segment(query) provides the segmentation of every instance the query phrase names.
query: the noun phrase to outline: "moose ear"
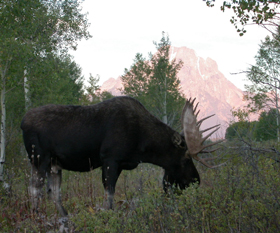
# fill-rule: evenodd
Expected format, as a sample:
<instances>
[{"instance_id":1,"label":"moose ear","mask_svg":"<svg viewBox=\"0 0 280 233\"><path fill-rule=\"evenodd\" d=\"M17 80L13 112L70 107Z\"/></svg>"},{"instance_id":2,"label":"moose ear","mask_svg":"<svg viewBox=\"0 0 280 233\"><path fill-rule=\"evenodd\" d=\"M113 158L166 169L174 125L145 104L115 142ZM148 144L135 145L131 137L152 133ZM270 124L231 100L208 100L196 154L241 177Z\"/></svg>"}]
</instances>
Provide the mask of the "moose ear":
<instances>
[{"instance_id":1,"label":"moose ear","mask_svg":"<svg viewBox=\"0 0 280 233\"><path fill-rule=\"evenodd\" d=\"M186 144L184 139L180 134L176 132L176 134L175 132L172 138L172 141L175 146L180 148L184 149L186 148Z\"/></svg>"}]
</instances>

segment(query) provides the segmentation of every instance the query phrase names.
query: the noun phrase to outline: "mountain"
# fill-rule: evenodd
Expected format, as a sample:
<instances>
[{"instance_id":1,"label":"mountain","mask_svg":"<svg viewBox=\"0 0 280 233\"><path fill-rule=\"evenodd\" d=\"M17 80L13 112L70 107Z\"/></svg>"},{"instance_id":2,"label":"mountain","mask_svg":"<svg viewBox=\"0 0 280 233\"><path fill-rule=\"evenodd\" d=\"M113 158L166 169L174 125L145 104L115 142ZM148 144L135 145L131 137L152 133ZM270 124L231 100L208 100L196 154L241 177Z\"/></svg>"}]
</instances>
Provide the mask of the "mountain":
<instances>
[{"instance_id":1,"label":"mountain","mask_svg":"<svg viewBox=\"0 0 280 233\"><path fill-rule=\"evenodd\" d=\"M206 128L216 124L221 124L221 129L216 133L215 137L220 138L224 137L225 131L231 118L231 109L240 107L244 105L243 99L243 92L228 80L225 77L218 69L217 63L211 58L204 59L196 55L195 51L186 47L171 47L171 52L170 59L183 60L183 66L179 72L178 76L181 82L181 90L186 98L195 97L199 103L199 108L200 110L199 119L209 115L216 114L215 116L207 120L203 123L202 128ZM122 95L119 89L123 87L120 76L118 79L111 78L103 83L101 87L101 91L107 90L114 95Z\"/></svg>"}]
</instances>

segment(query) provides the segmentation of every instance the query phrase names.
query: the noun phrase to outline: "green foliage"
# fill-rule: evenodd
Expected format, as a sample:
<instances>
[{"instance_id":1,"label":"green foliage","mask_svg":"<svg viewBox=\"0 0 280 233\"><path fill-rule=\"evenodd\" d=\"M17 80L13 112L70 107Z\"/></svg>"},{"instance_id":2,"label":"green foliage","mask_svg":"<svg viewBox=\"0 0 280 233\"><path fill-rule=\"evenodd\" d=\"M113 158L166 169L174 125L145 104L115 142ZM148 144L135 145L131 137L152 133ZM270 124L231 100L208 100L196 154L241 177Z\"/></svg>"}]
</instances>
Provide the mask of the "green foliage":
<instances>
[{"instance_id":1,"label":"green foliage","mask_svg":"<svg viewBox=\"0 0 280 233\"><path fill-rule=\"evenodd\" d=\"M149 60L145 59L142 54L136 54L134 62L130 69L125 69L125 73L122 77L122 81L124 86L122 93L131 96L139 100L147 109L164 122L172 126L178 127L180 118L179 114L185 101L179 86L180 82L177 75L182 66L182 62L180 60L177 64L175 60L170 61L170 52L171 44L168 37L163 33L161 41L158 43L154 42L157 49L157 51L154 55L150 54Z\"/></svg>"},{"instance_id":2,"label":"green foliage","mask_svg":"<svg viewBox=\"0 0 280 233\"><path fill-rule=\"evenodd\" d=\"M37 91L40 82L45 86L45 79L53 79L55 84L59 75L63 76L64 81L67 74L71 76L69 82L76 82L79 87L81 82L75 79L79 78L64 70L59 72L58 66L62 66L63 69L69 69L77 75L79 71L73 71L79 69L71 60L66 52L70 48L76 48L77 40L90 37L87 31L88 25L86 15L80 13L79 1L42 1L38 0L24 1L16 1L6 0L0 2L0 26L1 30L0 39L0 68L2 81L1 85L7 85L8 90L16 87L23 83L24 71L27 71L28 80L31 86L34 85ZM65 90L69 85L66 83L58 85L65 85ZM52 85L49 90L55 88Z\"/></svg>"},{"instance_id":3,"label":"green foliage","mask_svg":"<svg viewBox=\"0 0 280 233\"><path fill-rule=\"evenodd\" d=\"M245 109L240 109L240 108L236 110L234 109L231 110L232 116L238 119L238 121L245 122L243 121L248 121L249 117L249 112Z\"/></svg>"},{"instance_id":4,"label":"green foliage","mask_svg":"<svg viewBox=\"0 0 280 233\"><path fill-rule=\"evenodd\" d=\"M89 80L88 83L89 85L84 87L85 91L86 91L80 100L80 103L83 105L88 105L95 104L114 97L110 92L106 91L101 92L100 90L100 86L96 83L98 83L100 79L100 76L98 75L95 77L94 77L90 74Z\"/></svg>"},{"instance_id":5,"label":"green foliage","mask_svg":"<svg viewBox=\"0 0 280 233\"><path fill-rule=\"evenodd\" d=\"M249 119L249 111L245 109L239 109L241 108L237 109L233 109L231 110L232 116L238 120L237 122L232 122L226 130L225 138L229 140L236 139L252 138L256 123L257 122L250 122Z\"/></svg>"},{"instance_id":6,"label":"green foliage","mask_svg":"<svg viewBox=\"0 0 280 233\"><path fill-rule=\"evenodd\" d=\"M257 55L255 56L256 64L251 66L247 72L247 79L253 84L245 85L247 92L244 99L250 101L248 108L253 112L258 111L269 105L269 107L276 107L278 104L278 93L280 88L279 85L280 55L280 45L277 40L267 37L262 42L258 51Z\"/></svg>"},{"instance_id":7,"label":"green foliage","mask_svg":"<svg viewBox=\"0 0 280 233\"><path fill-rule=\"evenodd\" d=\"M86 15L80 14L79 1L42 1L38 0L24 1L17 1L5 0L0 2L0 26L1 30L0 39L0 65L1 69L7 68L16 71L18 67L30 66L38 57L43 57L50 52L57 50L63 51L67 51L68 48L76 48L77 40L90 37L87 31L88 25Z\"/></svg>"},{"instance_id":8,"label":"green foliage","mask_svg":"<svg viewBox=\"0 0 280 233\"><path fill-rule=\"evenodd\" d=\"M78 104L81 97L83 93L82 89L83 83L83 79L81 75L81 69L72 59L69 55L53 55L51 54L45 58L40 59L28 73L29 79L28 81L30 89L29 91L32 104L32 107L34 107L50 103L55 104ZM36 68L40 66L40 69Z\"/></svg>"},{"instance_id":9,"label":"green foliage","mask_svg":"<svg viewBox=\"0 0 280 233\"><path fill-rule=\"evenodd\" d=\"M226 130L225 138L229 140L240 138L252 138L252 133L256 126L256 122L242 121L238 121L240 122L235 122L231 124L230 125Z\"/></svg>"},{"instance_id":10,"label":"green foliage","mask_svg":"<svg viewBox=\"0 0 280 233\"><path fill-rule=\"evenodd\" d=\"M232 158L226 165L216 169L208 169L196 163L202 181L200 186L194 185L184 191L179 195L171 193L167 196L163 193L161 181L163 173L161 168L148 164L141 164L137 169L130 171L124 171L119 178L116 189L114 210L103 210L104 193L101 180L101 170L97 169L88 173L80 173L63 171L62 199L70 214L69 220L67 225L69 232L280 232L280 210L280 171L279 163L267 158L267 154L244 150L238 144L238 152L231 149L225 150L221 152ZM12 181L11 193L8 195L0 188L0 201L1 205L0 226L3 232L39 232L59 231L61 225L53 203L48 201L45 196L41 199L40 214L32 214L29 206L27 190L28 180L28 160L17 162L18 166L12 163L7 167L8 176Z\"/></svg>"},{"instance_id":11,"label":"green foliage","mask_svg":"<svg viewBox=\"0 0 280 233\"><path fill-rule=\"evenodd\" d=\"M100 79L99 75L98 74L96 78L94 77L90 74L89 80L88 83L89 81L89 86L85 88L87 93L88 98L91 98L91 102L97 102L99 101L97 96L97 92L100 88L100 86L96 83L98 83Z\"/></svg>"},{"instance_id":12,"label":"green foliage","mask_svg":"<svg viewBox=\"0 0 280 233\"><path fill-rule=\"evenodd\" d=\"M266 92L270 91L274 89L279 85L275 86L275 82L278 81L280 64L279 62L280 54L280 46L278 42L273 39L267 36L264 41L261 42L260 47L256 56L255 55L256 65L250 67L248 74L248 79L253 82L256 86L256 90L258 90ZM266 84L272 84L270 85L264 85Z\"/></svg>"},{"instance_id":13,"label":"green foliage","mask_svg":"<svg viewBox=\"0 0 280 233\"><path fill-rule=\"evenodd\" d=\"M278 27L279 15L278 11L280 2L277 0L266 1L254 0L232 0L230 1L223 1L223 5L220 7L223 12L227 9L232 9L235 15L230 21L235 27L240 36L243 36L246 31L243 26L253 23L262 26L270 31L271 27ZM211 7L215 5L214 4L215 0L206 0L206 4Z\"/></svg>"},{"instance_id":14,"label":"green foliage","mask_svg":"<svg viewBox=\"0 0 280 233\"><path fill-rule=\"evenodd\" d=\"M101 101L107 100L112 98L115 96L111 94L113 93L106 91L102 91L104 92L98 93L98 95Z\"/></svg>"},{"instance_id":15,"label":"green foliage","mask_svg":"<svg viewBox=\"0 0 280 233\"><path fill-rule=\"evenodd\" d=\"M28 1L14 0L4 0L0 2L0 75L1 81L0 85L1 95L1 126L6 127L6 130L1 131L1 136L6 139L6 145L1 148L1 162L5 162L5 154L7 154L7 163L11 162L16 156L24 153L19 125L22 118L27 107L33 107L49 103L66 104L73 104L78 103L82 96L82 80L80 67L76 64L68 54L68 49L75 49L77 45L77 41L83 38L91 37L87 31L88 26L86 15L81 13L80 3L78 0L68 1L58 1L32 0ZM5 110L4 105L6 108L6 120L5 117ZM24 90L25 83L28 87ZM29 97L31 105L27 101Z\"/></svg>"},{"instance_id":16,"label":"green foliage","mask_svg":"<svg viewBox=\"0 0 280 233\"><path fill-rule=\"evenodd\" d=\"M278 114L276 109L270 109L269 112L262 112L256 125L255 133L254 136L258 142L259 141L276 140L277 138L277 129L279 129L279 126L277 126L277 117L279 117L279 112L278 110Z\"/></svg>"},{"instance_id":17,"label":"green foliage","mask_svg":"<svg viewBox=\"0 0 280 233\"><path fill-rule=\"evenodd\" d=\"M23 1L17 1L5 0L0 2L0 26L1 30L0 39L0 60L1 86L5 85L7 92L7 103L6 103L8 115L16 115L14 111L20 110L22 117L24 103L23 80L24 76L27 76L33 107L43 104L50 103L77 103L81 95L82 81L80 69L67 53L68 48L76 49L77 40L91 37L87 31L88 26L86 15L80 13L79 1L43 1L39 0ZM18 97L17 101L9 97L9 95ZM24 71L27 71L27 75L24 75ZM10 106L9 101L13 102Z\"/></svg>"},{"instance_id":18,"label":"green foliage","mask_svg":"<svg viewBox=\"0 0 280 233\"><path fill-rule=\"evenodd\" d=\"M266 37L264 41L262 41L260 47L256 56L255 55L256 64L251 66L247 72L247 77L251 84L245 86L247 92L243 98L249 102L247 108L249 112L258 112L262 111L258 122L256 128L253 138L259 141L275 139L277 138L277 132L279 129L279 116L278 111L274 110L279 108L280 74L279 72L280 68L280 46L279 42L280 40L276 38L280 36L280 30L274 38Z\"/></svg>"},{"instance_id":19,"label":"green foliage","mask_svg":"<svg viewBox=\"0 0 280 233\"><path fill-rule=\"evenodd\" d=\"M233 115L238 117L239 121L231 123L226 130L225 138L229 140L236 139L261 141L276 140L278 136L277 133L279 127L277 123L277 117L279 120L279 112L275 109L270 109L268 112L264 111L260 114L258 121L249 122L244 116L244 111L239 110L237 111L233 111Z\"/></svg>"}]
</instances>

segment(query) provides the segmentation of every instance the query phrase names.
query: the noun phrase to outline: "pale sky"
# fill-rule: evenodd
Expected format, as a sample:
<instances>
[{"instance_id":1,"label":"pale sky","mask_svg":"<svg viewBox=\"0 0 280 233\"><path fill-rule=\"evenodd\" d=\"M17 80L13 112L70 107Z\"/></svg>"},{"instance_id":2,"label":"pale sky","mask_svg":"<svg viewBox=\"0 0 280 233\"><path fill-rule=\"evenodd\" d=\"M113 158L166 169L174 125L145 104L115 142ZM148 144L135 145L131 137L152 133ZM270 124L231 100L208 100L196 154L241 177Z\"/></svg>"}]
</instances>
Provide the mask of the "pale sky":
<instances>
[{"instance_id":1,"label":"pale sky","mask_svg":"<svg viewBox=\"0 0 280 233\"><path fill-rule=\"evenodd\" d=\"M239 88L244 89L244 75L233 75L229 74L246 70L249 64L254 64L254 58L257 53L260 43L269 32L255 25L246 27L247 33L241 38L234 27L229 21L232 15L232 11L221 12L219 8L220 0L216 0L216 5L212 8L207 7L204 1L200 0L143 0L139 1L123 0L116 1L112 0L99 1L85 0L82 4L83 12L88 12L88 19L91 24L89 30L92 36L88 41L84 40L79 43L77 51L71 52L75 60L82 68L84 77L88 79L90 72L93 76L100 75L100 85L111 77L116 78L124 74L124 69L129 68L133 63L136 53L141 53L147 58L149 52L155 52L155 47L153 41L159 42L162 36L162 31L168 33L172 45L178 47L185 46L196 51L197 55L203 58L209 57L216 61L220 70L225 76Z\"/></svg>"}]
</instances>

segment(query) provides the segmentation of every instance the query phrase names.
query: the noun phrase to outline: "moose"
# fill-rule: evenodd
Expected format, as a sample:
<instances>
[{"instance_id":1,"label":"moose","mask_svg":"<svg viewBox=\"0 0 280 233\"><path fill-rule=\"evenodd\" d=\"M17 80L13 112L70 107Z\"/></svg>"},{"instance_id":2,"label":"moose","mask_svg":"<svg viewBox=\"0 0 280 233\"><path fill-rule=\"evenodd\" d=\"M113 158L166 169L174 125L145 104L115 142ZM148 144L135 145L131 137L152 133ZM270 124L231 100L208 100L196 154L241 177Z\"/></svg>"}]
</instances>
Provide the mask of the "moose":
<instances>
[{"instance_id":1,"label":"moose","mask_svg":"<svg viewBox=\"0 0 280 233\"><path fill-rule=\"evenodd\" d=\"M91 106L61 105L48 105L35 108L28 111L21 122L25 147L31 164L31 174L29 192L33 210L38 212L38 205L42 187L47 177L47 192L55 204L61 216L67 216L67 212L62 204L60 190L63 169L80 172L84 172L101 167L102 171L102 180L107 196L109 208L113 208L113 198L117 179L123 170L131 170L137 167L139 163L151 163L164 168L163 188L166 192L172 186L184 189L194 182L200 182L199 174L192 159L196 160L210 168L217 167L208 164L206 159L198 157L198 153L205 153L214 152L206 149L220 142L204 145L204 141L219 129L219 124L200 132L201 123L212 115L197 121L198 112L197 108L198 104L194 105L195 99L188 98L182 112L182 119L183 133L180 134L154 116L139 102L134 98L122 96L113 98ZM202 133L214 129L207 136L203 137Z\"/></svg>"}]
</instances>

